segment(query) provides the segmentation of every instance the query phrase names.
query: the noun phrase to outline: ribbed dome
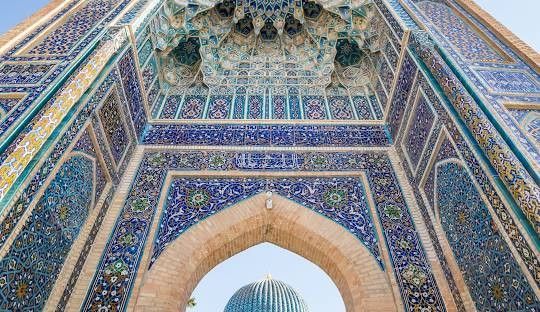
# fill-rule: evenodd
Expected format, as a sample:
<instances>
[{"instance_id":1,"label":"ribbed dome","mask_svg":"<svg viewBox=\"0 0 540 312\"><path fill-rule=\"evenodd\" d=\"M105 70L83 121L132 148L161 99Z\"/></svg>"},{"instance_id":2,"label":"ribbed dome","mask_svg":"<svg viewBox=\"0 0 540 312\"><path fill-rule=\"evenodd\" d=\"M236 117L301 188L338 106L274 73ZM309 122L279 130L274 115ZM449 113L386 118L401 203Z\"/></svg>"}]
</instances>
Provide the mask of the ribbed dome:
<instances>
[{"instance_id":1,"label":"ribbed dome","mask_svg":"<svg viewBox=\"0 0 540 312\"><path fill-rule=\"evenodd\" d=\"M308 308L304 301L296 291L290 286L281 281L267 277L266 279L246 285L238 290L230 299L225 308L224 312L307 312Z\"/></svg>"}]
</instances>

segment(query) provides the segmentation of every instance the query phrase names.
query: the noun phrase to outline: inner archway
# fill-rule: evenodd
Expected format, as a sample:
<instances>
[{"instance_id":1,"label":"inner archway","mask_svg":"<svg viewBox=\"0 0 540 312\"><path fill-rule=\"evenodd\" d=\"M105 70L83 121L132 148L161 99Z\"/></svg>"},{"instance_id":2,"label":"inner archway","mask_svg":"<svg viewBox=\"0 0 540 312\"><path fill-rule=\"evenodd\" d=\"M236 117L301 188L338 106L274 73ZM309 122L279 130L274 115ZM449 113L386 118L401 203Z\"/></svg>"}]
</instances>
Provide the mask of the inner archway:
<instances>
[{"instance_id":1,"label":"inner archway","mask_svg":"<svg viewBox=\"0 0 540 312\"><path fill-rule=\"evenodd\" d=\"M298 254L316 264L328 274L338 288L348 311L397 311L401 304L397 290L393 289L391 279L392 269L388 267L383 270L372 255L356 237L335 222L279 195L274 197L271 209L266 208L266 195L259 194L224 210L196 224L170 244L146 273L138 290L132 297L136 302L135 311L183 311L189 298L197 284L210 270L223 261L248 248L263 242L269 242Z\"/></svg>"}]
</instances>

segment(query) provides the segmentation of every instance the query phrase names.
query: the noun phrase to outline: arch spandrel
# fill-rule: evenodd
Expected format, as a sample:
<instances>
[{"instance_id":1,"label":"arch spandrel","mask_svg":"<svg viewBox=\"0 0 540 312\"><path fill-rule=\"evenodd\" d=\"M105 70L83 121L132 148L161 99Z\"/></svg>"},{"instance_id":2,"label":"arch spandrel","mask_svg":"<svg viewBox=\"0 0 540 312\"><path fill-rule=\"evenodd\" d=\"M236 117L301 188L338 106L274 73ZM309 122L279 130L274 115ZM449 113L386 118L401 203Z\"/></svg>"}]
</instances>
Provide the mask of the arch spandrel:
<instances>
[{"instance_id":1,"label":"arch spandrel","mask_svg":"<svg viewBox=\"0 0 540 312\"><path fill-rule=\"evenodd\" d=\"M183 308L191 293L201 278L215 266L237 253L262 242L269 242L298 254L318 265L330 276L340 291L348 311L397 311L401 303L394 296L392 286L388 277L368 250L349 232L333 221L318 214L312 210L280 196L274 196L272 210L265 207L266 198L264 194L259 194L224 210L198 223L185 232L168 246L145 275L138 291L132 300L136 300L135 311L147 311L154 310L171 311ZM161 292L165 288L169 288L169 292ZM170 281L175 281L173 288Z\"/></svg>"}]
</instances>

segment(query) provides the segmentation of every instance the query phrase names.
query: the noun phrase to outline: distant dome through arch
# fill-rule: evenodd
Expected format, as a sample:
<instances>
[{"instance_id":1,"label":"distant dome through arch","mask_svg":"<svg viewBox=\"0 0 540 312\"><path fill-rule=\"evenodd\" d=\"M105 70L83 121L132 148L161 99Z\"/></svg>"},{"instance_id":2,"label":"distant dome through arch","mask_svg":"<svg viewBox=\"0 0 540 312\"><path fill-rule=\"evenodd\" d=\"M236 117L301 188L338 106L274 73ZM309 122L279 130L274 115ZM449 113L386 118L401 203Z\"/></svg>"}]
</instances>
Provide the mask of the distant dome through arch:
<instances>
[{"instance_id":1,"label":"distant dome through arch","mask_svg":"<svg viewBox=\"0 0 540 312\"><path fill-rule=\"evenodd\" d=\"M274 279L269 275L267 277L259 281L251 283L242 287L231 297L223 312L309 312L308 307L301 295L292 287L282 281Z\"/></svg>"}]
</instances>

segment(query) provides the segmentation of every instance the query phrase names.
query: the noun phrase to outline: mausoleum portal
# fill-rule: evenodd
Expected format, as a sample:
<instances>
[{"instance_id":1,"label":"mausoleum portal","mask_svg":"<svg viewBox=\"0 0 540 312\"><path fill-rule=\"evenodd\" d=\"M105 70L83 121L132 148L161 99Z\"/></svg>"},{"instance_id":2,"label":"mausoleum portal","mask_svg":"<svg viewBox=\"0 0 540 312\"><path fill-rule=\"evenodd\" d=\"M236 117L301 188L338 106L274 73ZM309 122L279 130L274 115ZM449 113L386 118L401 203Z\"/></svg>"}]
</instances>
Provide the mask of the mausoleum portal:
<instances>
[{"instance_id":1,"label":"mausoleum portal","mask_svg":"<svg viewBox=\"0 0 540 312\"><path fill-rule=\"evenodd\" d=\"M196 284L214 267L234 254L266 241L299 254L322 268L337 286L348 311L540 311L539 225L540 221L540 56L470 0L188 0L52 0L48 5L0 38L0 311L184 311ZM287 311L307 311L300 296L289 289L286 281L264 280L247 286L233 297L227 311L235 311L244 299L264 296L256 289L271 289L292 303Z\"/></svg>"}]
</instances>

